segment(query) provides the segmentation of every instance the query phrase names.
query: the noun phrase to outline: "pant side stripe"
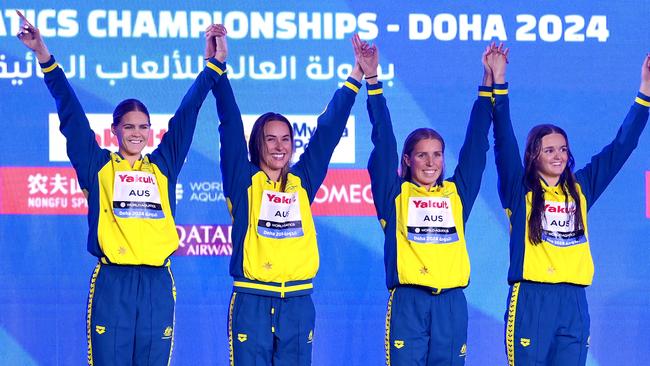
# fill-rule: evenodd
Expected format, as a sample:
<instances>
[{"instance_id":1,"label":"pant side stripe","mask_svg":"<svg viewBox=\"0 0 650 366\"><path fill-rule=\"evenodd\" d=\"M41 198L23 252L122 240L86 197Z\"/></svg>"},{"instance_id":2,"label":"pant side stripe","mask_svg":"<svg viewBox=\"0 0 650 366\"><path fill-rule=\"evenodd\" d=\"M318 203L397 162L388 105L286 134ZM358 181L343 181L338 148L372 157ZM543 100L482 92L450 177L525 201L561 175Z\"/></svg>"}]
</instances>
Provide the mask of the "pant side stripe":
<instances>
[{"instance_id":1,"label":"pant side stripe","mask_svg":"<svg viewBox=\"0 0 650 366\"><path fill-rule=\"evenodd\" d=\"M520 283L515 283L512 288L508 311L508 316L506 334L506 342L508 362L509 366L514 366L515 364L514 342L515 322L517 304L518 298L518 294Z\"/></svg>"},{"instance_id":2,"label":"pant side stripe","mask_svg":"<svg viewBox=\"0 0 650 366\"><path fill-rule=\"evenodd\" d=\"M391 363L390 358L390 326L392 310L392 303L395 289L390 290L390 294L388 302L385 323L385 342L386 362L386 366L390 366Z\"/></svg>"},{"instance_id":3,"label":"pant side stripe","mask_svg":"<svg viewBox=\"0 0 650 366\"><path fill-rule=\"evenodd\" d=\"M175 325L175 312L176 296L177 296L176 292L175 281L169 265L168 263L167 268L167 269L171 279L172 289L172 294L174 302L174 307L172 323L172 330L171 341L168 360L167 366L170 366L171 362L173 349L174 345Z\"/></svg>"},{"instance_id":4,"label":"pant side stripe","mask_svg":"<svg viewBox=\"0 0 650 366\"><path fill-rule=\"evenodd\" d=\"M93 274L91 278L90 285L87 308L87 337L88 351L87 349L88 365L93 366L94 364L93 359L92 348L91 331L92 333L91 324L92 313L93 297L94 297L96 280L98 276L101 267L101 263L98 263L95 268Z\"/></svg>"},{"instance_id":5,"label":"pant side stripe","mask_svg":"<svg viewBox=\"0 0 650 366\"><path fill-rule=\"evenodd\" d=\"M234 366L234 353L233 334L232 327L233 313L235 300L237 293L233 292L230 303L229 307L228 326L228 334L229 352L229 356L230 366Z\"/></svg>"}]
</instances>

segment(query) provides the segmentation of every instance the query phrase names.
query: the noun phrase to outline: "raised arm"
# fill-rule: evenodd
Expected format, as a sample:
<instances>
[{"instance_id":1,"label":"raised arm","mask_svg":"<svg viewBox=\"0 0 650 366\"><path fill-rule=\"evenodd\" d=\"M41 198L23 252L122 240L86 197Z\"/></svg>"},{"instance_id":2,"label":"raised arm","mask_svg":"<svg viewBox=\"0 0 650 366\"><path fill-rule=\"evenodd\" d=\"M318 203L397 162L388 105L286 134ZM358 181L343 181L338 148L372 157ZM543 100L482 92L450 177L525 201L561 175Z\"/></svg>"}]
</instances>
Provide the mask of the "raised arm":
<instances>
[{"instance_id":1,"label":"raised arm","mask_svg":"<svg viewBox=\"0 0 650 366\"><path fill-rule=\"evenodd\" d=\"M368 161L368 171L370 176L374 203L377 211L378 218L385 221L392 207L392 202L401 182L397 172L399 160L397 145L392 126L391 118L383 92L383 84L377 80L378 52L376 46L364 48L364 44L360 43L358 39L352 39L355 47L355 55L363 62L361 66L366 77L368 97L367 102L367 109L372 128L371 140L374 146Z\"/></svg>"},{"instance_id":2,"label":"raised arm","mask_svg":"<svg viewBox=\"0 0 650 366\"><path fill-rule=\"evenodd\" d=\"M504 50L502 45L486 58L493 73L494 87L493 91L495 100L493 116L494 126L493 130L495 143L494 150L498 176L498 189L503 208L512 209L514 204L523 186L523 180L524 170L517 143L511 123L508 93L508 86L505 81L506 71L506 66L508 62L508 49Z\"/></svg>"},{"instance_id":3,"label":"raised arm","mask_svg":"<svg viewBox=\"0 0 650 366\"><path fill-rule=\"evenodd\" d=\"M215 38L225 37L225 28L220 25L211 25L206 31L206 45L205 50L206 56L210 51L213 55L208 57L205 68L198 76L183 98L180 105L169 122L167 131L163 137L158 147L152 154L155 158L161 158L174 177L179 174L191 144L200 108L208 93L214 85L218 83L221 75L225 73L225 66L217 59L218 55L214 51Z\"/></svg>"},{"instance_id":4,"label":"raised arm","mask_svg":"<svg viewBox=\"0 0 650 366\"><path fill-rule=\"evenodd\" d=\"M617 133L613 141L600 152L592 157L590 163L575 173L578 180L582 185L587 201L587 209L589 209L606 188L621 168L636 147L640 136L647 123L648 117L648 107L650 107L650 53L643 60L641 71L641 83L639 91L635 100Z\"/></svg>"},{"instance_id":5,"label":"raised arm","mask_svg":"<svg viewBox=\"0 0 650 366\"><path fill-rule=\"evenodd\" d=\"M302 178L311 203L326 175L331 156L343 133L356 96L361 86L360 82L363 75L359 66L355 61L355 66L342 87L336 91L326 108L318 118L317 128L308 145L293 169Z\"/></svg>"},{"instance_id":6,"label":"raised arm","mask_svg":"<svg viewBox=\"0 0 650 366\"><path fill-rule=\"evenodd\" d=\"M50 93L55 100L60 123L59 129L65 137L67 154L77 174L82 189L88 189L95 174L104 160L108 158L108 152L101 149L95 140L95 134L90 127L88 120L82 107L63 71L49 51L38 29L28 22L21 12L17 11L22 20L20 31L17 36L25 45L35 53L44 74L44 80Z\"/></svg>"},{"instance_id":7,"label":"raised arm","mask_svg":"<svg viewBox=\"0 0 650 366\"><path fill-rule=\"evenodd\" d=\"M225 73L219 83L213 87L212 91L216 101L217 110L220 123L219 127L220 149L220 164L225 194L232 203L235 188L248 189L250 178L250 163L248 159L248 153L241 114L226 73ZM219 62L218 66L225 71L226 67L225 63L228 52L226 34L214 38L214 48L215 56Z\"/></svg>"},{"instance_id":8,"label":"raised arm","mask_svg":"<svg viewBox=\"0 0 650 366\"><path fill-rule=\"evenodd\" d=\"M489 45L482 54L482 59L484 72L482 85L478 89L478 96L473 105L464 142L459 153L458 163L452 179L457 185L463 205L463 217L466 222L479 190L486 161L486 154L489 149L488 133L491 121L492 111L492 71L486 59L493 52L497 52Z\"/></svg>"}]
</instances>

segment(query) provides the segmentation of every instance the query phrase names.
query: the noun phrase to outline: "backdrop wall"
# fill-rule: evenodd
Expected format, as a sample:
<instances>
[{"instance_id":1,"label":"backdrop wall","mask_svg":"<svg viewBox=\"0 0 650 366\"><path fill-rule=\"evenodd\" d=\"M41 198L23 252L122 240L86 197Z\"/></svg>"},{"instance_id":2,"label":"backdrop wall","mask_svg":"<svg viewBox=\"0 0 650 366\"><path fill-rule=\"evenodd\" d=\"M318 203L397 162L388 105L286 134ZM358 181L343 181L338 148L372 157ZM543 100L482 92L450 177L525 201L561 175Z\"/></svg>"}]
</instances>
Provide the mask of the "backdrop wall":
<instances>
[{"instance_id":1,"label":"backdrop wall","mask_svg":"<svg viewBox=\"0 0 650 366\"><path fill-rule=\"evenodd\" d=\"M20 23L13 9L23 9L45 37L50 50L64 67L102 146L117 149L109 128L113 106L129 97L141 98L153 115L155 146L166 129L166 122L203 64L203 29L211 23L224 22L229 30L229 75L242 112L248 121L271 109L289 116L295 126L297 153L307 144L317 117L354 62L349 39L354 31L379 46L381 74L399 145L413 128L434 127L447 139L446 171L453 170L482 71L480 53L490 40L504 41L512 50L508 69L513 125L521 146L530 127L547 121L565 127L579 168L613 138L638 89L641 62L649 49L648 1L409 1L378 1L337 1L229 2L115 1L4 2L0 10L0 220L0 363L10 365L82 365L86 358L85 310L89 279L96 260L86 252L86 204L66 155L54 104L44 84L34 56L15 38ZM375 216L365 167L372 145L363 89L358 97L328 176L313 206L322 262L315 283L317 318L313 355L314 365L381 365L384 361L384 318L388 293L384 285L383 236ZM178 291L173 365L227 365L226 314L232 284L228 272L230 245L230 221L222 191L215 98L208 95L200 114L193 144L176 188L178 230L182 243L172 262ZM633 155L589 214L590 238L596 266L595 284L587 290L592 324L588 365L643 365L650 343L645 331L650 328L648 245L650 230L650 134L646 131ZM467 224L467 239L472 265L471 285L466 291L470 313L467 365L506 364L503 335L507 290L508 225L497 196L494 157L491 149L479 196Z\"/></svg>"}]
</instances>

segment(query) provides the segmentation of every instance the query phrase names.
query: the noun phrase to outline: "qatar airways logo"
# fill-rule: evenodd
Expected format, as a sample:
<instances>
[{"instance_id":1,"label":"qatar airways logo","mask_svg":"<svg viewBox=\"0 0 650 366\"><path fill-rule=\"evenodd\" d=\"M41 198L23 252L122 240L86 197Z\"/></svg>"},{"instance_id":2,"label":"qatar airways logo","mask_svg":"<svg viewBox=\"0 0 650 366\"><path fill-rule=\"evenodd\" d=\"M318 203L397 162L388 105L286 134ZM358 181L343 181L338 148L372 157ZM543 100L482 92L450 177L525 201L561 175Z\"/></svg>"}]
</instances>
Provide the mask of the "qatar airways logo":
<instances>
[{"instance_id":1,"label":"qatar airways logo","mask_svg":"<svg viewBox=\"0 0 650 366\"><path fill-rule=\"evenodd\" d=\"M449 209L449 207L447 201L422 200L413 200L413 202L416 208L422 208L420 209L427 208Z\"/></svg>"},{"instance_id":2,"label":"qatar airways logo","mask_svg":"<svg viewBox=\"0 0 650 366\"><path fill-rule=\"evenodd\" d=\"M176 229L179 237L179 249L173 254L177 256L228 256L232 255L232 226L223 224L214 225L212 224L192 224L190 225L176 225Z\"/></svg>"},{"instance_id":3,"label":"qatar airways logo","mask_svg":"<svg viewBox=\"0 0 650 366\"><path fill-rule=\"evenodd\" d=\"M153 178L152 176L135 176L123 174L118 174L118 176L123 183L140 183L151 184L155 185L156 183Z\"/></svg>"},{"instance_id":4,"label":"qatar airways logo","mask_svg":"<svg viewBox=\"0 0 650 366\"><path fill-rule=\"evenodd\" d=\"M294 153L292 157L292 162L295 163L307 147L317 128L317 123L318 115L285 115L292 125L294 136ZM333 163L341 163L350 164L355 163L355 116L349 116L340 140L333 153L330 162ZM249 140L251 131L254 124L259 115L244 114L242 118L244 125L246 140Z\"/></svg>"},{"instance_id":5,"label":"qatar airways logo","mask_svg":"<svg viewBox=\"0 0 650 366\"><path fill-rule=\"evenodd\" d=\"M111 132L112 114L86 114L90 124L90 128L94 131L96 140L100 148L104 148L113 151L117 151L119 146L117 139ZM59 130L60 122L57 113L51 113L49 116L49 161L54 162L65 162L69 161L66 151L66 141L63 135ZM174 115L168 114L150 114L151 130L151 136L143 150L143 154L151 153L159 144L162 138L167 131L169 119Z\"/></svg>"},{"instance_id":6,"label":"qatar airways logo","mask_svg":"<svg viewBox=\"0 0 650 366\"><path fill-rule=\"evenodd\" d=\"M575 205L573 203L568 207L564 206L560 204L547 204L549 203L545 204L545 211L551 213L560 213L571 214L575 213L576 209Z\"/></svg>"},{"instance_id":7,"label":"qatar airways logo","mask_svg":"<svg viewBox=\"0 0 650 366\"><path fill-rule=\"evenodd\" d=\"M268 201L277 204L287 204L289 205L296 201L295 197L294 196L290 197L283 196L279 196L275 194L267 194L267 197Z\"/></svg>"}]
</instances>

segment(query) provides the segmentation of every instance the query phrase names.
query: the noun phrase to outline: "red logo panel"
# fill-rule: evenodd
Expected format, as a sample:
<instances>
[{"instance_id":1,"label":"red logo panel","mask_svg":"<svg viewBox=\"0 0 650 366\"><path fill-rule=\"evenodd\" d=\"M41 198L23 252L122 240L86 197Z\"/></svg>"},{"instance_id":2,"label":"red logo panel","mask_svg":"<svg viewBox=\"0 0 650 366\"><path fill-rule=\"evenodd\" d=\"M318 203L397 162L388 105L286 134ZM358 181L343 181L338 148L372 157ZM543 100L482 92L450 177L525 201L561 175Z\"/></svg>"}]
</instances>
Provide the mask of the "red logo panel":
<instances>
[{"instance_id":1,"label":"red logo panel","mask_svg":"<svg viewBox=\"0 0 650 366\"><path fill-rule=\"evenodd\" d=\"M372 196L369 173L364 169L330 169L324 181L316 195L312 207L312 212L314 216L375 216L376 213Z\"/></svg>"},{"instance_id":2,"label":"red logo panel","mask_svg":"<svg viewBox=\"0 0 650 366\"><path fill-rule=\"evenodd\" d=\"M73 168L69 167L0 167L0 214L24 214L37 215L41 214L56 215L87 214L87 201L78 183L76 174Z\"/></svg>"}]
</instances>

